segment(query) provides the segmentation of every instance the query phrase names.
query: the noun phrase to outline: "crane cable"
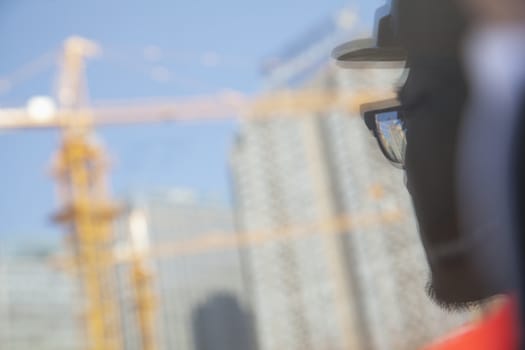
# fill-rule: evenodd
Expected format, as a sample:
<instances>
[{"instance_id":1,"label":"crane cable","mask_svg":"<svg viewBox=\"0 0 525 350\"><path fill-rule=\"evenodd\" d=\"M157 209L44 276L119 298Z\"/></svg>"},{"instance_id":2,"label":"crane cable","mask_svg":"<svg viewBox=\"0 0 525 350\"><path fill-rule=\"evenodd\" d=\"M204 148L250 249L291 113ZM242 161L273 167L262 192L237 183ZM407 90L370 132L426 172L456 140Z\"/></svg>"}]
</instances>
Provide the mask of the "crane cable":
<instances>
[{"instance_id":1,"label":"crane cable","mask_svg":"<svg viewBox=\"0 0 525 350\"><path fill-rule=\"evenodd\" d=\"M57 60L58 55L57 51L53 50L46 53L21 66L10 73L0 76L0 96L9 93L14 88L27 81L49 68L54 66Z\"/></svg>"}]
</instances>

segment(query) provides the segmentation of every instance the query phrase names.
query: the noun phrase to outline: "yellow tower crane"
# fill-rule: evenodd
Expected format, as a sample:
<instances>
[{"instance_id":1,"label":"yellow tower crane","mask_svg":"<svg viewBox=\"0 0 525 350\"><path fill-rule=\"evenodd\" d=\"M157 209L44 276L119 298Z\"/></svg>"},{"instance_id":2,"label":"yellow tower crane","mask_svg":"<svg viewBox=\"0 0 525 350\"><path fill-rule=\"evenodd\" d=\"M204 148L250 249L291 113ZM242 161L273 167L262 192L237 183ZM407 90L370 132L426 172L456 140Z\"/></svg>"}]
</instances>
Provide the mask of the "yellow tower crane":
<instances>
[{"instance_id":1,"label":"yellow tower crane","mask_svg":"<svg viewBox=\"0 0 525 350\"><path fill-rule=\"evenodd\" d=\"M20 129L59 128L62 132L61 146L54 160L54 167L62 209L55 217L56 221L65 225L71 233L69 240L85 296L85 322L87 350L122 350L119 316L120 312L115 283L114 270L115 264L124 261L131 264L131 281L134 294L142 350L155 350L155 302L152 283L153 277L149 260L152 255L174 254L205 250L211 247L220 248L250 244L279 238L274 234L247 236L242 240L212 236L207 240L169 247L166 251L148 252L140 213L132 213L129 245L121 255L127 258L119 258L115 252L111 226L119 208L111 199L106 185L108 170L108 164L105 151L94 137L94 128L107 125L168 121L215 120L219 119L242 118L290 117L319 113L331 108L356 114L360 105L368 101L379 100L394 97L390 91L365 91L361 93L320 90L283 91L252 97L233 91L226 91L215 95L147 102L131 102L93 107L87 107L87 89L85 79L85 59L97 54L100 50L96 43L79 37L73 37L65 40L57 97L59 109L52 108L49 101L40 101L26 108L0 109L0 129ZM346 218L330 218L330 227L342 219L348 225Z\"/></svg>"},{"instance_id":2,"label":"yellow tower crane","mask_svg":"<svg viewBox=\"0 0 525 350\"><path fill-rule=\"evenodd\" d=\"M111 250L112 243L111 225L118 211L117 207L109 198L106 186L106 163L104 150L95 142L90 125L84 122L85 118L81 109L86 102L84 75L84 59L97 53L98 49L95 43L74 36L65 42L62 63L62 67L57 96L62 127L62 139L60 148L55 158L54 168L63 209L55 216L55 220L65 225L71 232L72 236L70 240L75 256L77 270L86 299L85 316L85 325L87 345L87 350L121 350L118 299L116 293L114 265Z\"/></svg>"}]
</instances>

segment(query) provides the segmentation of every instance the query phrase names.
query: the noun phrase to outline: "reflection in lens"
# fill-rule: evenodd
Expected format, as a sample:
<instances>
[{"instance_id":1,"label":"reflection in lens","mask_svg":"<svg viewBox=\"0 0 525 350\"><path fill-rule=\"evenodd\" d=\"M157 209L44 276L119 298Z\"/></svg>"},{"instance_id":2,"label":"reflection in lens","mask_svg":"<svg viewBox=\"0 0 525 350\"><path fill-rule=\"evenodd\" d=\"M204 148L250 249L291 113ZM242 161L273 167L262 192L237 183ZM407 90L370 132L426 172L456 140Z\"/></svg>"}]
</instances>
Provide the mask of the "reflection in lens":
<instances>
[{"instance_id":1,"label":"reflection in lens","mask_svg":"<svg viewBox=\"0 0 525 350\"><path fill-rule=\"evenodd\" d=\"M384 151L389 159L396 164L403 165L404 161L406 145L406 140L404 124L397 111L392 111L390 112L385 112L377 114L375 117L377 128L378 136Z\"/></svg>"}]
</instances>

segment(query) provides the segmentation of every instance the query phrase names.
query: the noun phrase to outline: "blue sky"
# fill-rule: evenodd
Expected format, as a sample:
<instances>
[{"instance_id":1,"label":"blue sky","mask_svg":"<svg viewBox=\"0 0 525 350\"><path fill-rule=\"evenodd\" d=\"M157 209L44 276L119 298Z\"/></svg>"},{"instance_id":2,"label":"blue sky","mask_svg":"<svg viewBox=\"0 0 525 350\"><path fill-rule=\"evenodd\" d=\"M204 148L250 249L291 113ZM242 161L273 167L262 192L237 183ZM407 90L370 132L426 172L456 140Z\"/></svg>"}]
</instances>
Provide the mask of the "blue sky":
<instances>
[{"instance_id":1,"label":"blue sky","mask_svg":"<svg viewBox=\"0 0 525 350\"><path fill-rule=\"evenodd\" d=\"M16 70L50 52L56 52L67 35L76 34L98 41L104 50L102 56L90 62L88 67L89 93L92 101L154 97L187 96L217 92L226 88L254 93L261 89L260 64L263 59L278 51L320 21L347 5L359 12L362 23L371 24L374 10L383 0L363 0L351 2L339 0L279 0L257 1L226 0L162 1L99 0L85 1L63 0L0 0L0 107L24 105L31 95L52 95L57 71L51 60L27 77ZM237 126L232 122L180 124L173 123L109 128L97 131L114 161L111 174L112 190L116 198L131 192L173 187L190 187L201 193L212 193L227 200L229 193L226 161ZM0 235L52 235L62 232L47 219L57 206L54 194L54 184L49 174L49 162L60 141L57 131L0 131ZM11 79L13 86L5 89L5 79Z\"/></svg>"}]
</instances>

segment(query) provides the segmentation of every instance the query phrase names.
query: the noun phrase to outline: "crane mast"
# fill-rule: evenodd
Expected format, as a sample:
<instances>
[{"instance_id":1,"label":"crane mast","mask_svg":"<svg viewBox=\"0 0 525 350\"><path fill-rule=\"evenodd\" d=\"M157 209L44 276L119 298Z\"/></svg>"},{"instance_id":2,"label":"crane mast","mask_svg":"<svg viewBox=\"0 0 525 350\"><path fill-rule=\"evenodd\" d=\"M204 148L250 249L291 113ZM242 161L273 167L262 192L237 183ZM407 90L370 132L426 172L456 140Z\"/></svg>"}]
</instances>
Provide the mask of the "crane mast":
<instances>
[{"instance_id":1,"label":"crane mast","mask_svg":"<svg viewBox=\"0 0 525 350\"><path fill-rule=\"evenodd\" d=\"M61 145L55 159L54 167L62 209L55 217L56 221L66 226L71 235L69 241L75 256L76 268L81 283L86 304L84 317L87 345L87 350L122 350L122 342L120 326L120 314L114 266L112 224L118 212L118 207L110 198L106 185L107 177L107 162L103 148L95 140L89 116L84 105L87 98L84 76L84 59L97 53L97 44L82 38L74 37L65 41L62 67L57 94L62 135ZM142 274L140 280L133 275L131 279L143 289L148 281ZM143 319L140 306L146 304L141 297L137 310L139 319ZM145 347L144 350L153 350L153 347ZM148 317L151 309L148 303Z\"/></svg>"}]
</instances>

